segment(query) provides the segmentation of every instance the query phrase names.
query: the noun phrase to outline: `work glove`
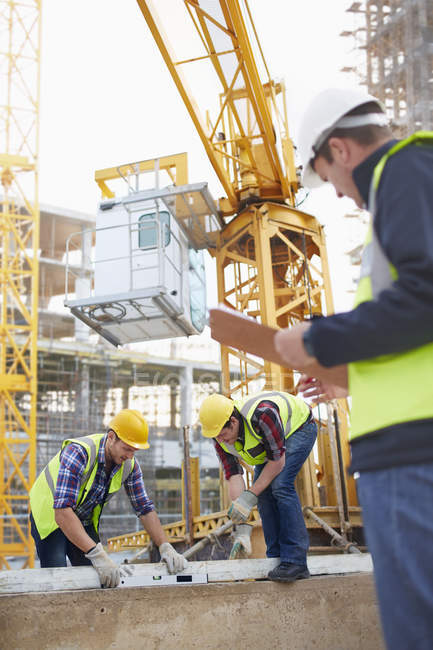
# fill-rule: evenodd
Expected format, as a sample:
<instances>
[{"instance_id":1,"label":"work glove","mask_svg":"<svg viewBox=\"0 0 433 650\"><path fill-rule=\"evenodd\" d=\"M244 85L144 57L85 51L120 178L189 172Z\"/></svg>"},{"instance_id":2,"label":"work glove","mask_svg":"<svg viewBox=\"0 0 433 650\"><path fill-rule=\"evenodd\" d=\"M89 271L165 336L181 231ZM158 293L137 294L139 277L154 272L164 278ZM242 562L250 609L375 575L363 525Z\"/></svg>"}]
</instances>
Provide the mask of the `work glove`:
<instances>
[{"instance_id":1,"label":"work glove","mask_svg":"<svg viewBox=\"0 0 433 650\"><path fill-rule=\"evenodd\" d=\"M236 559L246 558L250 556L252 552L251 538L252 530L252 526L249 524L238 524L235 529L233 538L235 539L230 553L229 560Z\"/></svg>"},{"instance_id":2,"label":"work glove","mask_svg":"<svg viewBox=\"0 0 433 650\"><path fill-rule=\"evenodd\" d=\"M170 543L164 542L158 547L160 552L161 560L166 562L168 570L170 574L182 572L187 566L188 562L185 557L177 552Z\"/></svg>"},{"instance_id":3,"label":"work glove","mask_svg":"<svg viewBox=\"0 0 433 650\"><path fill-rule=\"evenodd\" d=\"M119 567L116 563L115 564L104 550L102 544L99 542L95 547L84 556L89 559L97 572L102 587L115 587L119 584L120 578L131 574L131 568L125 566Z\"/></svg>"},{"instance_id":4,"label":"work glove","mask_svg":"<svg viewBox=\"0 0 433 650\"><path fill-rule=\"evenodd\" d=\"M234 523L243 523L249 518L252 508L257 505L258 499L256 495L248 490L244 490L241 494L235 501L233 501L228 511L228 515Z\"/></svg>"}]
</instances>

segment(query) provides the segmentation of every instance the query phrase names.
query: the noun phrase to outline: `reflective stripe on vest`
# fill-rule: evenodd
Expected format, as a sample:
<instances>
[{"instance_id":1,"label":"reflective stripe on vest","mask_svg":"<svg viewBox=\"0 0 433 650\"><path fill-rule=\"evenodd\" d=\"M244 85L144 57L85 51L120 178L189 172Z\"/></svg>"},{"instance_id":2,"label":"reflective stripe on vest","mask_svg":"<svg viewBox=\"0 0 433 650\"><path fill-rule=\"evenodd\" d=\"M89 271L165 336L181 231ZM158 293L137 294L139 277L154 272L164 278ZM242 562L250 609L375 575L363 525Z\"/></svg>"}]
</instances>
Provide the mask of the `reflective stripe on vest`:
<instances>
[{"instance_id":1,"label":"reflective stripe on vest","mask_svg":"<svg viewBox=\"0 0 433 650\"><path fill-rule=\"evenodd\" d=\"M288 393L279 391L265 391L248 398L233 402L243 418L244 426L244 442L243 447L237 440L233 446L226 443L219 443L224 450L242 459L250 465L262 464L267 461L266 453L263 446L263 438L254 431L251 420L258 405L265 400L271 401L277 405L283 426L286 439L308 419L310 412L309 406L302 400Z\"/></svg>"},{"instance_id":2,"label":"reflective stripe on vest","mask_svg":"<svg viewBox=\"0 0 433 650\"><path fill-rule=\"evenodd\" d=\"M59 527L55 521L55 515L53 506L57 479L60 467L60 455L64 448L71 443L80 444L87 452L87 463L81 481L77 502L77 506L84 502L94 481L98 465L97 460L100 446L105 434L96 434L89 436L63 441L61 450L52 458L36 480L30 491L30 506L34 521L42 540ZM122 486L129 476L134 466L135 460L131 459L122 463L120 470L115 473L110 482L109 489L104 504L98 504L92 512L92 521L96 531L98 530L99 520L103 506Z\"/></svg>"},{"instance_id":3,"label":"reflective stripe on vest","mask_svg":"<svg viewBox=\"0 0 433 650\"><path fill-rule=\"evenodd\" d=\"M404 352L386 355L349 364L349 390L352 397L350 440L402 422L433 418L433 401L432 396L433 376L433 342ZM373 228L375 213L376 194L383 170L390 157L408 145L416 145L433 146L433 132L420 131L394 145L381 159L374 170L370 188L369 207L372 217L362 256L360 278L355 299L355 307L361 303L378 298L382 291L391 287L398 276L397 271L387 258Z\"/></svg>"}]
</instances>

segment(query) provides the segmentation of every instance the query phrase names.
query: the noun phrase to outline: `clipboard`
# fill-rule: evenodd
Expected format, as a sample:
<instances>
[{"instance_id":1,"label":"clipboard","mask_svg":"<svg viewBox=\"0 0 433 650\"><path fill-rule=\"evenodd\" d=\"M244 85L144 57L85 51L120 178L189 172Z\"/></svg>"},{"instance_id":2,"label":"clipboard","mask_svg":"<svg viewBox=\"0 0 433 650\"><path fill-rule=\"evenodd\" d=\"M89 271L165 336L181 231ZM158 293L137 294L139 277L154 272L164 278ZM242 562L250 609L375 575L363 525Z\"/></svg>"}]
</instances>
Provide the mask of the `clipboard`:
<instances>
[{"instance_id":1,"label":"clipboard","mask_svg":"<svg viewBox=\"0 0 433 650\"><path fill-rule=\"evenodd\" d=\"M263 325L251 318L235 311L224 306L220 306L209 310L210 317L209 322L211 330L211 337L215 340L224 345L238 349L282 366L287 367L285 362L275 349L274 342L274 337L278 329Z\"/></svg>"},{"instance_id":2,"label":"clipboard","mask_svg":"<svg viewBox=\"0 0 433 650\"><path fill-rule=\"evenodd\" d=\"M212 338L222 344L248 353L286 368L291 369L275 349L274 339L277 329L260 324L254 319L223 305L209 310L210 317L209 322ZM314 359L306 368L296 369L324 382L345 388L347 384L347 365L341 365L328 368L321 365Z\"/></svg>"}]
</instances>

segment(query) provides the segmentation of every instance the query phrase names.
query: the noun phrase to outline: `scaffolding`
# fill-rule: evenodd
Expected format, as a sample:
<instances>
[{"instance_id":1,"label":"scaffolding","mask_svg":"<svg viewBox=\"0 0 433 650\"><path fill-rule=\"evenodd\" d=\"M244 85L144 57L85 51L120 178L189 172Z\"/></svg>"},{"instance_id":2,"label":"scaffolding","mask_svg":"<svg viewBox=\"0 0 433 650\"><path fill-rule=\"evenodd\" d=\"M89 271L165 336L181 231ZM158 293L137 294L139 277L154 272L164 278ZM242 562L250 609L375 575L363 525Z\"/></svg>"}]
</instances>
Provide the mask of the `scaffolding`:
<instances>
[{"instance_id":1,"label":"scaffolding","mask_svg":"<svg viewBox=\"0 0 433 650\"><path fill-rule=\"evenodd\" d=\"M352 2L347 11L352 17L353 23L350 29L345 30L340 36L353 38L354 44L354 61L342 69L346 72L355 73L371 94L379 98L384 105L390 118L393 129L399 137L404 137L417 130L433 130L433 5L431 0L365 0Z\"/></svg>"}]
</instances>

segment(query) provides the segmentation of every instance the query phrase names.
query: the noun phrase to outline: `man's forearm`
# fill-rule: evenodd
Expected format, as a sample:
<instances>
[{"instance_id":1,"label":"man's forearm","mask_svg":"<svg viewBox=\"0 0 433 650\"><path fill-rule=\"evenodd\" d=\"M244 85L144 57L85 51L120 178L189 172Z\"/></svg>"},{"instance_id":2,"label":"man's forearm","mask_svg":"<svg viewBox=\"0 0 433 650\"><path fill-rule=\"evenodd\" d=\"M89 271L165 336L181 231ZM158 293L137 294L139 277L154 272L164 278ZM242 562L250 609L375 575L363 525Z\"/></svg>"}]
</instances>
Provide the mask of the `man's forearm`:
<instances>
[{"instance_id":1,"label":"man's forearm","mask_svg":"<svg viewBox=\"0 0 433 650\"><path fill-rule=\"evenodd\" d=\"M318 320L312 324L312 337L316 358L324 365L328 367L377 357L382 355L400 353L433 341L433 323L432 308L425 306L424 312L420 307L411 309L410 298L408 309L404 308L404 296L400 299L401 292L397 293L395 282L392 289L382 292L378 300L364 302L352 311L334 315Z\"/></svg>"},{"instance_id":2,"label":"man's forearm","mask_svg":"<svg viewBox=\"0 0 433 650\"><path fill-rule=\"evenodd\" d=\"M237 475L233 475L229 478L228 483L228 491L229 497L231 501L235 501L245 489L245 483L242 475L238 474Z\"/></svg>"},{"instance_id":3,"label":"man's forearm","mask_svg":"<svg viewBox=\"0 0 433 650\"><path fill-rule=\"evenodd\" d=\"M249 490L258 497L281 471L285 464L285 454L284 454L279 460L275 461L268 461L265 465L259 477L253 484Z\"/></svg>"},{"instance_id":4,"label":"man's forearm","mask_svg":"<svg viewBox=\"0 0 433 650\"><path fill-rule=\"evenodd\" d=\"M164 543L168 541L156 511L152 511L148 513L140 516L140 520L143 526L155 545L159 546Z\"/></svg>"},{"instance_id":5,"label":"man's forearm","mask_svg":"<svg viewBox=\"0 0 433 650\"><path fill-rule=\"evenodd\" d=\"M89 536L85 530L81 521L72 509L69 506L68 508L54 509L56 523L68 539L70 541L81 550L86 553L95 546L96 542Z\"/></svg>"}]
</instances>

